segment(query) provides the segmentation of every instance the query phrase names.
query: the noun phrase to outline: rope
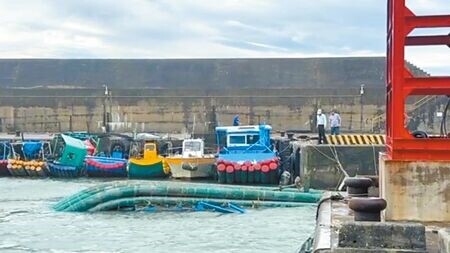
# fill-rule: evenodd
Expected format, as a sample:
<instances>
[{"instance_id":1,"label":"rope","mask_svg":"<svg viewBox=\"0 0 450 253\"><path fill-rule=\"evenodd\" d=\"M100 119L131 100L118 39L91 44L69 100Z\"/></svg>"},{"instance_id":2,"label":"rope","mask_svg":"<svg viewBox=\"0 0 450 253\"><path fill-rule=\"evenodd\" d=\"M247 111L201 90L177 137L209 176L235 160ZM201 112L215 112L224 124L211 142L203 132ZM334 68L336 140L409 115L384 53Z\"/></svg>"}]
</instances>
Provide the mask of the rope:
<instances>
[{"instance_id":1,"label":"rope","mask_svg":"<svg viewBox=\"0 0 450 253\"><path fill-rule=\"evenodd\" d=\"M378 172L376 162L376 158L375 145L374 147L373 143L371 143L373 154L374 170L376 175L378 175Z\"/></svg>"},{"instance_id":2,"label":"rope","mask_svg":"<svg viewBox=\"0 0 450 253\"><path fill-rule=\"evenodd\" d=\"M338 164L338 167L340 170L344 175L345 176L343 180L341 180L339 186L338 185L338 190L341 190L344 186L345 177L346 178L350 177L349 176L347 172L344 169L342 165L338 156L337 151L335 148L335 146L331 147L331 145L329 146L332 153L335 157L336 160Z\"/></svg>"},{"instance_id":3,"label":"rope","mask_svg":"<svg viewBox=\"0 0 450 253\"><path fill-rule=\"evenodd\" d=\"M322 155L330 160L331 160L337 163L336 159L329 156L318 149L314 146L310 146L312 147L317 151L322 154Z\"/></svg>"}]
</instances>

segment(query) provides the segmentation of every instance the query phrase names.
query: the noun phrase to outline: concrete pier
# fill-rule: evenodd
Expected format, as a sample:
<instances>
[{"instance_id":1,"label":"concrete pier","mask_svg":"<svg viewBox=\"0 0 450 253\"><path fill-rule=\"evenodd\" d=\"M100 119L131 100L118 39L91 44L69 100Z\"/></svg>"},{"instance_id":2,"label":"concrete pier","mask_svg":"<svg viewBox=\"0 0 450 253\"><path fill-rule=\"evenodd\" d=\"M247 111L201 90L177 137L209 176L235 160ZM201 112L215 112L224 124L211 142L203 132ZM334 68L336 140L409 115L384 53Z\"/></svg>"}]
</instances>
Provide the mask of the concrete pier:
<instances>
[{"instance_id":1,"label":"concrete pier","mask_svg":"<svg viewBox=\"0 0 450 253\"><path fill-rule=\"evenodd\" d=\"M386 210L384 212L384 219L387 221L409 221L432 222L450 223L450 162L446 161L427 162L415 161L396 161L388 160L385 154L381 153L379 160L380 176L379 180L380 184L380 197L384 198L388 203Z\"/></svg>"},{"instance_id":2,"label":"concrete pier","mask_svg":"<svg viewBox=\"0 0 450 253\"><path fill-rule=\"evenodd\" d=\"M312 241L307 241L300 251L301 253L312 252L316 253L345 252L417 252L440 253L450 253L450 232L448 224L443 223L425 224L417 222L355 222L352 210L348 208L348 198L345 192L338 192L345 197L343 200L330 200L330 196L338 194L335 192L327 192L324 196L318 208L315 232Z\"/></svg>"}]
</instances>

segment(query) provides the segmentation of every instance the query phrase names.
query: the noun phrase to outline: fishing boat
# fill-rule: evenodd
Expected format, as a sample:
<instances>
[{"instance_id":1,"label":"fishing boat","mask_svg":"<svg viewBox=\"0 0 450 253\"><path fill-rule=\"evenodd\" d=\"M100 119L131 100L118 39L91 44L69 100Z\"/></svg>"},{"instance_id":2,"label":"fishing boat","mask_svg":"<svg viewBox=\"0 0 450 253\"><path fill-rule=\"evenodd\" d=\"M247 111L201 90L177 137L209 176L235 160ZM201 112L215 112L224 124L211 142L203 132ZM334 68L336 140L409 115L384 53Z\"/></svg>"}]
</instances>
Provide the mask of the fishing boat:
<instances>
[{"instance_id":1,"label":"fishing boat","mask_svg":"<svg viewBox=\"0 0 450 253\"><path fill-rule=\"evenodd\" d=\"M127 177L127 160L123 159L107 157L93 156L86 156L86 174L90 177Z\"/></svg>"},{"instance_id":2,"label":"fishing boat","mask_svg":"<svg viewBox=\"0 0 450 253\"><path fill-rule=\"evenodd\" d=\"M10 153L10 143L8 142L0 142L0 176L9 176L10 174L10 173L7 167L8 163L8 157Z\"/></svg>"},{"instance_id":3,"label":"fishing boat","mask_svg":"<svg viewBox=\"0 0 450 253\"><path fill-rule=\"evenodd\" d=\"M49 175L46 159L51 153L51 147L49 142L45 141L26 141L22 142L15 142L10 144L10 152L7 166L8 170L12 176L21 176L40 177L44 177Z\"/></svg>"},{"instance_id":4,"label":"fishing boat","mask_svg":"<svg viewBox=\"0 0 450 253\"><path fill-rule=\"evenodd\" d=\"M48 166L51 176L56 177L78 177L84 174L84 160L87 154L87 148L83 141L69 136L64 134L60 134L54 138L53 143L54 150L53 155L52 161L48 162Z\"/></svg>"},{"instance_id":5,"label":"fishing boat","mask_svg":"<svg viewBox=\"0 0 450 253\"><path fill-rule=\"evenodd\" d=\"M228 126L216 127L216 136L218 147L218 157L216 160L216 164L218 175L218 179L220 183L235 184L274 184L278 182L279 170L279 160L270 140L271 125L249 125L247 126Z\"/></svg>"},{"instance_id":6,"label":"fishing boat","mask_svg":"<svg viewBox=\"0 0 450 253\"><path fill-rule=\"evenodd\" d=\"M187 139L183 141L181 154L174 155L164 158L170 168L171 174L173 178L181 178L185 179L198 178L210 178L215 176L215 158L213 154L204 154L204 141L201 139Z\"/></svg>"},{"instance_id":7,"label":"fishing boat","mask_svg":"<svg viewBox=\"0 0 450 253\"><path fill-rule=\"evenodd\" d=\"M127 177L127 165L130 145L133 139L129 136L120 134L106 134L98 137L98 141L96 144L95 152L94 156L87 156L85 161L86 165L86 174L90 177Z\"/></svg>"},{"instance_id":8,"label":"fishing boat","mask_svg":"<svg viewBox=\"0 0 450 253\"><path fill-rule=\"evenodd\" d=\"M142 179L156 178L167 177L170 172L169 166L164 162L164 157L159 154L157 145L158 141L154 139L144 139L146 138L134 141L130 149L130 158L128 162L128 174L129 178Z\"/></svg>"}]
</instances>

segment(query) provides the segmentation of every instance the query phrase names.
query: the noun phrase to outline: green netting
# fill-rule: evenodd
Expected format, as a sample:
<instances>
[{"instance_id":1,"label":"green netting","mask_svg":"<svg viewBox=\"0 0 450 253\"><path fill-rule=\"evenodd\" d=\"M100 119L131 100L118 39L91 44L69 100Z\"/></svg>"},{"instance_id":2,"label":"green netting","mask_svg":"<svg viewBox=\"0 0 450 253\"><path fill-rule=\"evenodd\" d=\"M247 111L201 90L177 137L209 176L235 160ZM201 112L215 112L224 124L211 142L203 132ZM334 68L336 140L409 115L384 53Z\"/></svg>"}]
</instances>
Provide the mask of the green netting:
<instances>
[{"instance_id":1,"label":"green netting","mask_svg":"<svg viewBox=\"0 0 450 253\"><path fill-rule=\"evenodd\" d=\"M264 202L268 205L276 206L273 202L279 203L278 206L282 206L282 203L287 203L284 206L292 206L294 205L289 203L315 203L321 199L321 192L308 193L289 191L277 191L272 188L228 186L224 187L216 184L180 184L165 182L114 182L89 188L62 200L53 207L58 211L75 211L80 212L92 210L103 210L103 206L113 209L118 207L122 203L129 203L135 200L138 203L147 197L163 197L164 201L160 198L153 198L153 202L159 199L161 204L186 201L187 204L197 201L213 200L219 202L247 203L246 207L256 202L260 203Z\"/></svg>"}]
</instances>

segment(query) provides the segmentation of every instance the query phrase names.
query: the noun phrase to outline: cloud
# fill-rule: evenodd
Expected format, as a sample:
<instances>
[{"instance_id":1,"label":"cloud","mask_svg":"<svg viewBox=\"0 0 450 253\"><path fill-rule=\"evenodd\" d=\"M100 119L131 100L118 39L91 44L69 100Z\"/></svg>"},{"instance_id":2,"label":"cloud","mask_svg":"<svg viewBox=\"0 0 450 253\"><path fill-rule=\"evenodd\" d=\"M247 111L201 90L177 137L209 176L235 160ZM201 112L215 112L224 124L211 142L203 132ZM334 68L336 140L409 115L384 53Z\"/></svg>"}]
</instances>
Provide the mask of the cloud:
<instances>
[{"instance_id":1,"label":"cloud","mask_svg":"<svg viewBox=\"0 0 450 253\"><path fill-rule=\"evenodd\" d=\"M17 0L13 1L0 1L0 57L5 58L184 58L247 57L306 57L331 56L385 55L385 34L386 4L377 0L320 0L316 1L304 0L227 0L218 2L207 0L131 0L125 1L103 0ZM433 74L440 74L450 69L450 64L446 58L450 50L438 53L433 49L430 54L420 53L411 54L411 61L419 61L418 65ZM450 13L450 7L447 0L408 0L410 7L418 14L427 14Z\"/></svg>"}]
</instances>

